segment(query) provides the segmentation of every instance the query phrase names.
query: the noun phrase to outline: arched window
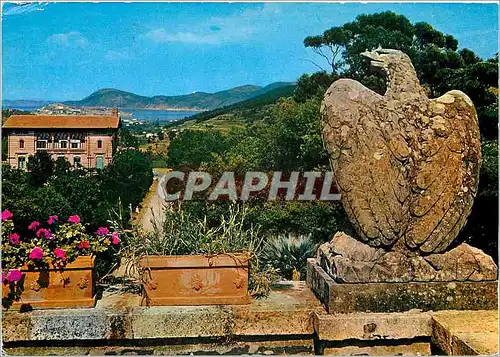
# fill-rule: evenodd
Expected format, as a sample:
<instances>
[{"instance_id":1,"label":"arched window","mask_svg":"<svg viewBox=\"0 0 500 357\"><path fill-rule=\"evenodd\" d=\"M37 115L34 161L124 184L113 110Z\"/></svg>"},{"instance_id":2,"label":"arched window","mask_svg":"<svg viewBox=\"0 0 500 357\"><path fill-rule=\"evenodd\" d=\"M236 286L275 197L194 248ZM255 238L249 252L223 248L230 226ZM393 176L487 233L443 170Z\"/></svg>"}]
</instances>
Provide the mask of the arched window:
<instances>
[{"instance_id":1,"label":"arched window","mask_svg":"<svg viewBox=\"0 0 500 357\"><path fill-rule=\"evenodd\" d=\"M24 148L24 140L22 139L20 140L19 141L19 148L22 148L20 149Z\"/></svg>"}]
</instances>

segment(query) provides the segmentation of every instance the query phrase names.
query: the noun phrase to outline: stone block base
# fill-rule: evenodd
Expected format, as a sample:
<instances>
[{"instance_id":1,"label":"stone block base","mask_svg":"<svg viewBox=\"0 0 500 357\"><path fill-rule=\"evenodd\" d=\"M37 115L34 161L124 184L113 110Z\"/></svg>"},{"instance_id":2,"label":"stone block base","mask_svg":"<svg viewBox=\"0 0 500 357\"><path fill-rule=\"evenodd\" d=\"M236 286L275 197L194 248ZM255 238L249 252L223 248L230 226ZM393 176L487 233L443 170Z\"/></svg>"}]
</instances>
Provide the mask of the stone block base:
<instances>
[{"instance_id":1,"label":"stone block base","mask_svg":"<svg viewBox=\"0 0 500 357\"><path fill-rule=\"evenodd\" d=\"M336 283L317 263L316 259L310 258L308 262L307 271L307 283L329 313L370 312L397 312L417 309L425 311L450 310L496 310L498 305L497 295L498 281L492 281L474 282L470 281L456 282L418 282L396 283Z\"/></svg>"},{"instance_id":2,"label":"stone block base","mask_svg":"<svg viewBox=\"0 0 500 357\"><path fill-rule=\"evenodd\" d=\"M333 344L325 344L322 351L322 355L331 355L354 356L364 355L373 356L427 356L431 355L431 346L429 342L420 342L396 341L395 344L387 344L361 343L354 345L345 346Z\"/></svg>"},{"instance_id":3,"label":"stone block base","mask_svg":"<svg viewBox=\"0 0 500 357\"><path fill-rule=\"evenodd\" d=\"M498 311L452 311L438 312L433 314L432 325L432 343L440 347L441 350L448 355L498 355Z\"/></svg>"},{"instance_id":4,"label":"stone block base","mask_svg":"<svg viewBox=\"0 0 500 357\"><path fill-rule=\"evenodd\" d=\"M285 338L275 338L271 337L255 338L237 338L233 340L208 338L186 339L139 339L127 341L101 341L105 343L74 342L69 343L53 342L48 346L43 343L10 344L5 350L9 355L30 356L38 355L42 356L55 355L88 355L92 356L115 355L233 355L314 355L314 344L312 336L289 336Z\"/></svg>"},{"instance_id":5,"label":"stone block base","mask_svg":"<svg viewBox=\"0 0 500 357\"><path fill-rule=\"evenodd\" d=\"M441 351L453 354L494 354L498 349L498 312L494 310L480 311L452 311L424 312L415 310L403 312L367 312L327 313L304 282L285 282L277 286L267 299L252 300L250 305L161 307L140 307L140 296L108 290L93 309L40 310L22 313L16 312L4 312L2 316L2 333L3 351L10 355L218 355L311 355L315 354L340 355L429 355L433 345ZM318 280L321 286L329 286L324 280Z\"/></svg>"}]
</instances>

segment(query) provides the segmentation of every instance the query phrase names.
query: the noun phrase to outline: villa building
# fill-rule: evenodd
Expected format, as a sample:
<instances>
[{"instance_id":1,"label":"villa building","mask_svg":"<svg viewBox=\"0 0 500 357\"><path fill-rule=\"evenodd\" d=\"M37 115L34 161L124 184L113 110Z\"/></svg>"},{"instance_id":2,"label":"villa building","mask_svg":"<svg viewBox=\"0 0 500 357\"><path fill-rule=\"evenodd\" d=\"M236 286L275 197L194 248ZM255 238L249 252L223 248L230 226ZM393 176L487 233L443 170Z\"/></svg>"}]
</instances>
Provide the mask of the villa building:
<instances>
[{"instance_id":1,"label":"villa building","mask_svg":"<svg viewBox=\"0 0 500 357\"><path fill-rule=\"evenodd\" d=\"M64 158L72 165L76 167L80 165L87 168L103 168L111 162L113 151L113 138L116 137L120 122L117 109L113 109L111 115L101 116L59 115L13 115L8 118L2 127L4 135L8 136L8 152L7 163L13 168L26 169L28 157L42 150L51 154L53 159Z\"/></svg>"}]
</instances>

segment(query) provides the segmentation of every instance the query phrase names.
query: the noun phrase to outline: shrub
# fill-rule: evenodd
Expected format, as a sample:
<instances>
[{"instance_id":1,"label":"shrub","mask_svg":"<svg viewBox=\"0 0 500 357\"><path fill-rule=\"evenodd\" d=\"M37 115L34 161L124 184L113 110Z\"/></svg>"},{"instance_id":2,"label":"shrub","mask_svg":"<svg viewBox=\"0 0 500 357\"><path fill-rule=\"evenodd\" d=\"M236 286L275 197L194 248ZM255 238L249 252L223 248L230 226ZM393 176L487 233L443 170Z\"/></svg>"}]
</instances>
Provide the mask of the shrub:
<instances>
[{"instance_id":1,"label":"shrub","mask_svg":"<svg viewBox=\"0 0 500 357\"><path fill-rule=\"evenodd\" d=\"M260 232L260 227L252 224L247 225L248 208L230 204L227 215L221 215L219 224L212 226L208 224L206 217L200 219L183 210L181 205L167 205L165 209L165 218L161 227L155 224L151 232L142 237L137 236L129 242L132 249L139 255L181 255L204 254L211 255L225 253L249 252L254 253L261 251L262 239Z\"/></svg>"},{"instance_id":2,"label":"shrub","mask_svg":"<svg viewBox=\"0 0 500 357\"><path fill-rule=\"evenodd\" d=\"M306 275L306 268L307 258L313 257L316 252L317 244L311 239L311 235L297 235L289 234L275 236L266 241L260 260L265 265L269 265L278 269L278 274L286 279L300 280L304 280Z\"/></svg>"},{"instance_id":3,"label":"shrub","mask_svg":"<svg viewBox=\"0 0 500 357\"><path fill-rule=\"evenodd\" d=\"M255 297L265 296L269 293L272 280L277 277L272 268L260 264L259 259L263 246L263 239L259 225L247 224L248 208L230 204L228 213L219 217L220 224L213 226L209 225L206 218L200 219L185 211L181 205L171 205L166 207L165 220L161 226L155 225L153 231L148 233L136 230L126 235L125 265L125 271L141 280L141 284L146 284L147 274L142 274L143 269L139 265L140 258L147 255L209 255L239 253L248 253L250 257L250 293Z\"/></svg>"}]
</instances>

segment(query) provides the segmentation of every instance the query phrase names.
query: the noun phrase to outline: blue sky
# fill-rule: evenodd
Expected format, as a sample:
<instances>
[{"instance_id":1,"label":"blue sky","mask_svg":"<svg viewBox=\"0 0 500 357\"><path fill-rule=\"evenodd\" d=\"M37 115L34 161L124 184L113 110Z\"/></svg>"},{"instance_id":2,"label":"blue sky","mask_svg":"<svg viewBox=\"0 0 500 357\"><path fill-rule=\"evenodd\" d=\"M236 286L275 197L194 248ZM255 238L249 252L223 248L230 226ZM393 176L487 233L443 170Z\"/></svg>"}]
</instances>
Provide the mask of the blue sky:
<instances>
[{"instance_id":1,"label":"blue sky","mask_svg":"<svg viewBox=\"0 0 500 357\"><path fill-rule=\"evenodd\" d=\"M81 99L98 89L112 87L144 95L174 95L201 91L212 92L246 84L265 85L277 81L294 81L303 73L312 73L318 69L307 60L322 61L309 49L304 48L302 41L306 36L322 33L325 29L351 21L359 14L391 10L405 15L413 22L426 21L442 32L453 34L459 41L459 48L468 47L484 58L489 57L498 52L498 6L494 4L381 3L377 4L303 3L51 3L42 5L32 4L22 8L4 3L2 17L2 90L4 99L43 99L58 100Z\"/></svg>"}]
</instances>

